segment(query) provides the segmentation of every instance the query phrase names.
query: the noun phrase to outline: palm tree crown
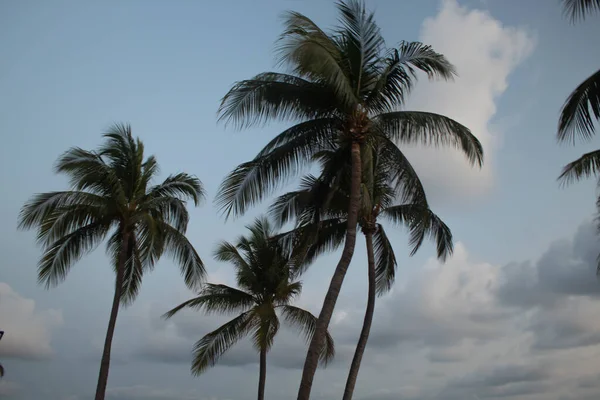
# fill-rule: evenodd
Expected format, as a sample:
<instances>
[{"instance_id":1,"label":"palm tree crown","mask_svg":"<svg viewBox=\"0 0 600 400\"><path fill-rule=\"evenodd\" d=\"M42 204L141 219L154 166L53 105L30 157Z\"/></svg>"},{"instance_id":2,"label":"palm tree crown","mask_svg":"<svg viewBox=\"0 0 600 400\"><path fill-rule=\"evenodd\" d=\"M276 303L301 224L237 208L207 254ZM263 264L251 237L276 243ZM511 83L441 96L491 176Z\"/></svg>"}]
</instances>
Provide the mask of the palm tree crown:
<instances>
[{"instance_id":1,"label":"palm tree crown","mask_svg":"<svg viewBox=\"0 0 600 400\"><path fill-rule=\"evenodd\" d=\"M310 340L315 329L316 317L309 312L291 305L292 300L301 293L302 283L294 279L298 277L288 253L280 244L271 239L275 232L266 218L259 218L248 228L250 236L241 236L235 244L224 242L218 246L215 255L216 260L229 262L235 269L238 289L221 284L205 283L198 296L183 303L164 315L168 319L184 308L200 309L209 313L235 313L236 317L199 340L194 347L194 357L191 370L196 376L217 363L221 356L243 337L251 334L255 350L268 352L280 327L279 312L286 322L298 329ZM328 333L326 344L321 354L323 363L328 361L334 356L334 346L332 338Z\"/></svg>"},{"instance_id":2,"label":"palm tree crown","mask_svg":"<svg viewBox=\"0 0 600 400\"><path fill-rule=\"evenodd\" d=\"M190 199L197 205L204 196L202 185L197 178L184 173L171 175L158 185L151 185L159 170L155 156L144 159L144 147L141 141L132 137L130 127L126 125L115 125L104 136L107 142L97 151L89 151L74 147L61 156L56 165L56 172L69 176L72 190L37 194L25 204L20 213L19 227L26 229L36 227L38 233L37 237L44 249L38 272L39 281L49 287L58 284L65 278L73 264L107 237L107 251L116 267L118 257L123 246L123 233L128 232L127 255L122 292L122 301L127 304L134 300L139 290L143 274L151 269L164 252L170 253L180 266L187 285L193 287L206 276L203 262L185 236L189 218L185 200Z\"/></svg>"},{"instance_id":3,"label":"palm tree crown","mask_svg":"<svg viewBox=\"0 0 600 400\"><path fill-rule=\"evenodd\" d=\"M361 205L358 222L363 232L368 231L374 235L377 290L380 295L387 292L394 283L397 264L393 248L379 219L383 218L395 225L404 225L409 228L411 255L416 253L428 236L435 240L438 258L445 260L453 251L452 234L447 225L430 209L424 189L416 172L412 169L403 170L386 151L387 147L375 146L374 151L364 152ZM287 193L277 198L270 208L270 214L281 226L295 219L297 225L293 230L277 236L283 245L295 252L296 262L304 268L310 265L320 255L338 248L343 242L346 228L350 181L349 166L350 161L344 153L325 151L317 155L321 165L321 174L317 177L310 175L303 177L299 190ZM411 191L402 190L406 182L412 187Z\"/></svg>"},{"instance_id":4,"label":"palm tree crown","mask_svg":"<svg viewBox=\"0 0 600 400\"><path fill-rule=\"evenodd\" d=\"M297 123L281 133L264 147L254 159L239 166L224 180L215 201L228 216L242 214L252 205L260 201L284 180L294 175L320 151L341 148L349 152L349 146L352 141L369 142L368 138L385 137L388 145L405 144L450 145L461 149L472 163L481 165L483 158L482 146L466 127L449 118L434 113L402 111L405 100L415 83L417 70L424 71L429 78L451 79L455 73L453 66L444 57L429 46L416 42L401 42L397 48L387 48L373 17L358 0L338 3L341 16L340 27L328 35L307 17L293 11L285 16L285 28L279 42L278 51L281 65L287 67L289 73L266 72L247 80L237 82L223 98L220 109L220 119L244 127L273 120L291 121Z\"/></svg>"}]
</instances>

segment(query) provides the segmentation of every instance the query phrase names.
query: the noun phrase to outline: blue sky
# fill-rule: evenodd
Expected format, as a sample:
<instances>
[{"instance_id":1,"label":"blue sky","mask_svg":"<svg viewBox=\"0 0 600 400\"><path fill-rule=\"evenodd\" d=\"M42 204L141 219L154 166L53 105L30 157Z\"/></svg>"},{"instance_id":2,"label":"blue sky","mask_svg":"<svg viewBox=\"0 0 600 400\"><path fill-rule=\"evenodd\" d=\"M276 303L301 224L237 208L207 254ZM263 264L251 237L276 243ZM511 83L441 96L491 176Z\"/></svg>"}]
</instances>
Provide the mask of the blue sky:
<instances>
[{"instance_id":1,"label":"blue sky","mask_svg":"<svg viewBox=\"0 0 600 400\"><path fill-rule=\"evenodd\" d=\"M524 369L539 377L509 399L534 399L553 389L544 379L580 386L579 381L600 374L598 366L582 371L538 371L538 362L564 367L584 350L588 355L600 352L599 340L550 350L536 347L536 338L549 338L567 321L591 338L600 336L600 325L568 320L569 316L591 317L595 292L586 285L583 292L556 289L567 278L547 281L542 271L557 271L552 277L562 277L571 264L581 265L581 282L594 281L592 261L579 246L598 247L587 222L593 217L595 186L592 180L562 190L555 181L562 166L598 143L559 147L554 137L559 109L571 90L600 66L600 53L592 43L600 29L593 17L575 26L562 17L558 1L527 0L413 1L368 1L390 47L401 40L422 40L447 56L458 68L459 78L453 83L424 83L417 86L408 107L445 113L470 127L486 146L487 165L482 171L473 171L451 151L407 150L427 186L434 207L453 230L458 254L443 267L436 264L431 246L425 246L414 258L400 257L400 280L397 290L379 303L380 315L394 314L375 321L381 337L401 337L388 347L370 344L357 390L357 398L434 399L439 391L483 398L496 392L483 386L482 369L496 376ZM72 145L91 149L100 143L102 132L113 122L128 122L145 143L147 152L157 156L164 176L180 170L198 175L210 195L202 206L192 211L188 236L207 263L212 279L232 283L229 268L210 259L216 241L234 238L263 207L238 220L223 222L211 202L221 178L239 163L253 157L265 142L285 126L279 123L239 132L216 123L218 102L234 82L274 68L273 44L281 30L281 12L291 9L302 12L326 28L336 22L336 9L330 1L174 1L83 2L54 0L0 3L0 129L3 139L0 156L3 189L0 232L0 328L8 331L0 346L7 376L0 384L0 396L12 399L86 399L92 394L112 293L112 276L102 249L83 259L60 287L47 291L36 285L36 263L40 253L32 232L16 232L17 210L33 193L66 188L66 181L51 171L56 157ZM109 383L110 399L242 399L254 397L257 371L252 352L242 346L228 363L199 378L190 378L186 356L193 342L221 320L190 314L168 324L158 318L163 312L189 296L173 263L165 258L147 278L137 303L122 313L117 325L114 362ZM340 333L339 360L319 375L314 396L331 397L342 392L328 381L343 382L353 341L358 333L364 302L364 251L360 247L344 287L333 330ZM295 365L305 349L292 335L284 336L274 352L266 394L292 399L300 374ZM307 274L301 303L317 313L336 254L322 258ZM558 302L511 304L501 295L531 278L527 291L553 297ZM418 333L405 331L403 320L429 332L457 332L455 341L414 340ZM464 332L444 325L449 315L461 326L470 328L469 310L486 312L493 321ZM374 372L383 365L415 375L402 379ZM406 254L404 231L392 234L397 254ZM504 336L477 336L497 323ZM434 350L460 362L431 362ZM580 396L596 396L597 387L581 389ZM448 311L438 315L435 304L448 304ZM469 284L459 285L459 277L465 275Z\"/></svg>"}]
</instances>

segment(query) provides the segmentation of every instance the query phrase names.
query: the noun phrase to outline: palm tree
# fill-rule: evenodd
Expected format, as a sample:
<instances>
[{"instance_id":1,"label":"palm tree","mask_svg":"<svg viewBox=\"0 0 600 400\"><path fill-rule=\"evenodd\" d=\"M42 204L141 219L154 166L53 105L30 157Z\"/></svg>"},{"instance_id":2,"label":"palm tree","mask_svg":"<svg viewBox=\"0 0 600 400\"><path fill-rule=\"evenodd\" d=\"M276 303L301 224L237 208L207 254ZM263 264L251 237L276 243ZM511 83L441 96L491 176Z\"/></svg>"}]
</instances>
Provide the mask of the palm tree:
<instances>
[{"instance_id":1,"label":"palm tree","mask_svg":"<svg viewBox=\"0 0 600 400\"><path fill-rule=\"evenodd\" d=\"M4 368L2 364L0 364L0 377L1 379L4 375ZM1 340L4 334L4 331L0 331L0 340Z\"/></svg>"},{"instance_id":2,"label":"palm tree","mask_svg":"<svg viewBox=\"0 0 600 400\"><path fill-rule=\"evenodd\" d=\"M397 225L407 225L410 230L411 255L415 255L427 235L436 240L438 258L444 260L453 250L451 230L430 209L420 180L412 168L403 171L386 152L376 152L382 148L375 146L375 152L363 151L362 201L358 223L365 237L368 262L368 300L363 325L348 376L343 399L351 400L368 339L374 314L376 295L385 293L392 287L395 278L396 258L383 226L377 221L382 217ZM303 179L300 190L280 196L269 210L278 223L283 225L296 218L297 228L278 237L280 241L296 251L297 257L306 266L322 253L333 250L341 245L347 220L349 175L349 159L344 155L329 150L318 155L323 169L319 178L309 175ZM410 199L402 191L404 182L411 182L417 189ZM400 198L401 204L394 204Z\"/></svg>"},{"instance_id":3,"label":"palm tree","mask_svg":"<svg viewBox=\"0 0 600 400\"><path fill-rule=\"evenodd\" d=\"M220 284L205 284L198 296L181 304L164 315L169 318L186 307L203 310L210 313L236 313L236 317L203 337L194 346L194 357L191 368L193 375L198 375L216 364L222 355L244 336L252 335L254 347L259 353L260 372L258 390L258 400L264 399L266 376L266 358L280 326L278 312L287 323L298 329L310 340L315 331L317 317L306 310L290 305L291 301L301 293L302 285L300 281L296 281L297 275L288 252L277 242L270 239L274 233L271 225L266 218L260 218L246 228L251 232L248 237L241 236L235 244L224 242L219 245L215 254L217 260L231 263L236 271L238 289ZM334 356L334 346L332 338L327 333L324 347L320 353L321 361L325 363Z\"/></svg>"},{"instance_id":4,"label":"palm tree","mask_svg":"<svg viewBox=\"0 0 600 400\"><path fill-rule=\"evenodd\" d=\"M570 95L562 107L559 123L557 137L560 142L574 142L577 137L587 140L591 139L595 133L595 123L600 117L600 70L598 70L578 86ZM600 151L598 150L586 154L565 166L559 178L561 182L567 184L585 177L598 174L600 167ZM563 0L564 11L572 21L585 18L588 13L600 11L600 0Z\"/></svg>"},{"instance_id":5,"label":"palm tree","mask_svg":"<svg viewBox=\"0 0 600 400\"><path fill-rule=\"evenodd\" d=\"M483 160L482 146L466 127L447 117L432 113L400 110L415 82L417 69L431 78L451 79L455 74L453 66L444 57L429 46L416 42L402 42L395 48L387 48L372 14L367 12L361 1L349 0L337 4L340 14L340 26L328 35L307 17L295 12L288 12L278 49L282 65L288 66L288 73L267 72L235 84L222 100L219 119L244 127L273 120L291 121L295 124L278 135L260 151L254 159L238 166L224 179L215 200L227 217L241 215L251 206L261 201L277 187L308 164L315 153L333 146L351 157L351 179L344 247L323 303L316 330L308 350L298 396L298 400L308 400L317 366L319 353L349 264L353 256L356 239L361 182L361 153L375 137L387 138L387 146L422 144L454 146L464 152L471 163L481 165Z\"/></svg>"},{"instance_id":6,"label":"palm tree","mask_svg":"<svg viewBox=\"0 0 600 400\"><path fill-rule=\"evenodd\" d=\"M185 201L191 198L196 206L204 195L201 183L196 177L183 173L169 176L161 184L150 186L158 171L158 165L154 155L144 159L144 147L141 141L132 137L130 125L114 125L103 137L107 140L97 152L72 147L59 158L55 168L57 173L65 174L70 177L71 190L36 194L24 205L19 216L19 227L23 229L37 228L37 237L44 250L38 269L38 280L48 288L56 285L63 281L74 263L108 237L107 251L116 275L114 295L101 363L95 399L104 400L108 377L112 339L120 304L127 305L132 303L139 291L143 275L151 270L163 253L168 252L181 267L185 282L190 287L194 287L205 278L205 270L202 261L185 235L189 219Z\"/></svg>"}]
</instances>

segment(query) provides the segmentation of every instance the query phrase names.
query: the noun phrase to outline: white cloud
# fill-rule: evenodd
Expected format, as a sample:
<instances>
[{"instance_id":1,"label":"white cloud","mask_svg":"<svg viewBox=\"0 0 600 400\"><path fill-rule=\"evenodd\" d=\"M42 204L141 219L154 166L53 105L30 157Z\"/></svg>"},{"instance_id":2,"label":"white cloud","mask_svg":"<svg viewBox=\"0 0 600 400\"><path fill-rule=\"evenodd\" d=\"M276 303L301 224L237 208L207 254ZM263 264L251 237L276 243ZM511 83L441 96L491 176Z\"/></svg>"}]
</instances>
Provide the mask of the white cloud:
<instances>
[{"instance_id":1,"label":"white cloud","mask_svg":"<svg viewBox=\"0 0 600 400\"><path fill-rule=\"evenodd\" d=\"M5 333L0 343L0 357L10 357L24 359L43 359L51 356L53 352L51 345L52 330L63 323L61 310L38 310L34 300L22 297L7 284L0 281L0 322Z\"/></svg>"},{"instance_id":2,"label":"white cloud","mask_svg":"<svg viewBox=\"0 0 600 400\"><path fill-rule=\"evenodd\" d=\"M432 150L411 149L408 153L417 170L428 184L427 188L435 196L437 192L443 192L446 200L449 195L470 197L482 194L493 185L494 156L499 146L497 132L493 132L490 123L496 112L497 99L508 87L508 77L523 60L530 54L534 47L534 38L523 29L504 26L485 11L470 9L461 6L454 0L444 0L439 12L435 17L426 19L422 26L420 40L446 56L457 68L459 76L454 82L420 82L409 100L408 109L430 111L446 115L469 127L482 143L485 153L485 162L482 170L470 166L462 154L453 150L434 150L433 154L426 154Z\"/></svg>"}]
</instances>

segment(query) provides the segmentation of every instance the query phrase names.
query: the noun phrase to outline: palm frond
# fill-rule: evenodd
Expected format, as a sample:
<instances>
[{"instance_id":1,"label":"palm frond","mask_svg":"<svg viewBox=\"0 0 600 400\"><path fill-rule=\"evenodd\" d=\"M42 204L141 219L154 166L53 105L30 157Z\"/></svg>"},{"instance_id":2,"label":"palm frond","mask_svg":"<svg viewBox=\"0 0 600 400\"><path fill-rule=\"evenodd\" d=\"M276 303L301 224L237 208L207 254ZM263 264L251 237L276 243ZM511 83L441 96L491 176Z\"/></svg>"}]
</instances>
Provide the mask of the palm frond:
<instances>
[{"instance_id":1,"label":"palm frond","mask_svg":"<svg viewBox=\"0 0 600 400\"><path fill-rule=\"evenodd\" d=\"M402 41L397 49L393 49L384 62L385 67L379 76L366 102L370 109L380 112L392 112L396 108L403 105L407 96L414 86L417 77L415 69L425 72L429 79L441 78L447 80L452 79L456 74L454 66L441 54L434 51L432 47L419 42L412 42Z\"/></svg>"},{"instance_id":2,"label":"palm frond","mask_svg":"<svg viewBox=\"0 0 600 400\"><path fill-rule=\"evenodd\" d=\"M56 173L63 173L69 176L71 187L77 191L88 191L98 195L112 198L118 203L124 203L126 199L124 190L118 177L113 169L105 163L100 154L75 147L68 150L60 156L56 163L55 168Z\"/></svg>"},{"instance_id":3,"label":"palm frond","mask_svg":"<svg viewBox=\"0 0 600 400\"><path fill-rule=\"evenodd\" d=\"M69 209L73 207L99 207L108 208L109 204L106 198L96 194L80 191L61 191L59 192L50 192L37 194L27 201L20 211L18 225L18 229L30 229L36 226L38 227L43 224L50 217L56 218L57 211L61 211Z\"/></svg>"},{"instance_id":4,"label":"palm frond","mask_svg":"<svg viewBox=\"0 0 600 400\"><path fill-rule=\"evenodd\" d=\"M337 2L337 6L341 16L340 21L341 26L337 33L341 39L337 42L342 46L344 58L349 67L349 75L357 97L361 99L370 92L378 76L378 68L381 54L385 48L385 42L376 23L372 12L367 12L363 2L354 0Z\"/></svg>"},{"instance_id":5,"label":"palm frond","mask_svg":"<svg viewBox=\"0 0 600 400\"><path fill-rule=\"evenodd\" d=\"M418 250L427 236L436 242L437 257L443 261L453 252L452 234L449 227L434 213L429 208L419 204L408 204L389 207L383 210L381 214L392 222L398 225L406 225L410 231L410 238L409 243L412 248L410 255L414 255Z\"/></svg>"},{"instance_id":6,"label":"palm frond","mask_svg":"<svg viewBox=\"0 0 600 400\"><path fill-rule=\"evenodd\" d=\"M110 226L104 221L100 221L81 227L61 238L45 248L45 251L39 263L38 270L38 281L43 284L48 288L56 285L63 281L73 264L77 261L85 254L93 250L102 240L108 231Z\"/></svg>"},{"instance_id":7,"label":"palm frond","mask_svg":"<svg viewBox=\"0 0 600 400\"><path fill-rule=\"evenodd\" d=\"M390 241L386 234L385 230L381 224L377 224L377 228L373 235L373 242L375 261L376 287L378 295L381 295L387 293L393 285L395 281L395 275L397 264L394 251Z\"/></svg>"},{"instance_id":8,"label":"palm frond","mask_svg":"<svg viewBox=\"0 0 600 400\"><path fill-rule=\"evenodd\" d=\"M255 307L253 311L256 315L256 319L260 321L254 330L252 337L254 348L258 351L264 350L268 352L272 347L275 337L279 330L280 324L279 320L272 305L267 303L264 303L256 307Z\"/></svg>"},{"instance_id":9,"label":"palm frond","mask_svg":"<svg viewBox=\"0 0 600 400\"><path fill-rule=\"evenodd\" d=\"M600 0L562 0L563 4L563 10L564 14L568 16L573 23L579 19L584 19L588 13L600 11Z\"/></svg>"},{"instance_id":10,"label":"palm frond","mask_svg":"<svg viewBox=\"0 0 600 400\"><path fill-rule=\"evenodd\" d=\"M595 175L597 175L600 170L600 150L595 150L597 151L590 152L583 155L578 159L566 165L563 169L558 179L563 185L568 185L575 181Z\"/></svg>"},{"instance_id":11,"label":"palm frond","mask_svg":"<svg viewBox=\"0 0 600 400\"><path fill-rule=\"evenodd\" d=\"M308 311L294 306L286 305L280 307L285 321L300 332L302 333L307 343L310 343L316 329L317 317ZM334 341L328 331L327 333L325 342L320 354L320 359L323 364L326 364L334 357L335 353Z\"/></svg>"},{"instance_id":12,"label":"palm frond","mask_svg":"<svg viewBox=\"0 0 600 400\"><path fill-rule=\"evenodd\" d=\"M379 140L380 148L378 154L378 164L376 168L376 173L382 176L385 181L382 186L388 186L392 189L394 194L403 203L412 203L416 202L426 205L427 201L425 190L421 180L408 159L400 149L389 138L381 137Z\"/></svg>"},{"instance_id":13,"label":"palm frond","mask_svg":"<svg viewBox=\"0 0 600 400\"><path fill-rule=\"evenodd\" d=\"M263 199L290 178L297 175L311 159L314 154L325 146L331 136L331 132L327 129L323 131L316 130L305 135L300 135L266 154L261 156L257 156L254 160L241 164L224 179L219 188L215 202L227 218L231 215L242 215L250 207Z\"/></svg>"},{"instance_id":14,"label":"palm frond","mask_svg":"<svg viewBox=\"0 0 600 400\"><path fill-rule=\"evenodd\" d=\"M344 243L347 224L346 220L341 218L335 218L331 219L323 220L315 224L309 224L300 226L289 232L285 233L278 237L283 246L288 248L293 251L295 267L298 273L302 273L307 268L320 256L324 254L335 250Z\"/></svg>"},{"instance_id":15,"label":"palm frond","mask_svg":"<svg viewBox=\"0 0 600 400\"><path fill-rule=\"evenodd\" d=\"M197 177L184 173L179 173L168 177L167 177L164 182L151 188L146 198L154 199L163 197L174 198L185 201L191 198L197 207L205 197L205 191L201 182Z\"/></svg>"},{"instance_id":16,"label":"palm frond","mask_svg":"<svg viewBox=\"0 0 600 400\"><path fill-rule=\"evenodd\" d=\"M193 374L197 376L216 364L222 355L238 341L249 333L251 329L255 327L256 322L251 311L248 311L231 320L217 329L207 334L194 345L193 354L193 358L191 370Z\"/></svg>"},{"instance_id":17,"label":"palm frond","mask_svg":"<svg viewBox=\"0 0 600 400\"><path fill-rule=\"evenodd\" d=\"M591 139L595 132L595 124L600 117L600 70L598 70L578 86L570 95L562 107L559 122L557 137L560 143L566 141L575 142L576 135L585 140Z\"/></svg>"},{"instance_id":18,"label":"palm frond","mask_svg":"<svg viewBox=\"0 0 600 400\"><path fill-rule=\"evenodd\" d=\"M284 15L284 31L279 40L277 50L280 64L288 65L297 76L305 77L314 82L326 83L326 87L334 95L331 104L340 109L350 110L353 104L357 103L358 99L348 78L348 71L344 63L344 57L334 38L330 37L317 26L311 19L297 12L289 12Z\"/></svg>"},{"instance_id":19,"label":"palm frond","mask_svg":"<svg viewBox=\"0 0 600 400\"><path fill-rule=\"evenodd\" d=\"M266 72L258 75L251 79L237 82L222 99L218 113L218 120L234 124L240 128L244 128L264 123L270 120L297 121L330 116L335 112L336 106L335 94L323 84L311 82L296 76L272 72Z\"/></svg>"},{"instance_id":20,"label":"palm frond","mask_svg":"<svg viewBox=\"0 0 600 400\"><path fill-rule=\"evenodd\" d=\"M124 266L125 267L123 284L121 292L121 302L123 306L128 306L132 304L137 297L141 288L144 272L153 266L153 263L145 266L141 261L138 243L134 235L130 235L130 238L128 248L128 256Z\"/></svg>"},{"instance_id":21,"label":"palm frond","mask_svg":"<svg viewBox=\"0 0 600 400\"><path fill-rule=\"evenodd\" d=\"M255 301L253 296L241 290L237 289L221 284L213 284L207 283L203 285L198 297L186 301L163 315L163 318L170 318L183 309L188 308L205 311L207 313L222 313L245 312L254 305Z\"/></svg>"},{"instance_id":22,"label":"palm frond","mask_svg":"<svg viewBox=\"0 0 600 400\"><path fill-rule=\"evenodd\" d=\"M274 304L279 305L287 304L300 295L302 288L302 282L298 281L294 282L282 282L282 283L275 294L274 299Z\"/></svg>"},{"instance_id":23,"label":"palm frond","mask_svg":"<svg viewBox=\"0 0 600 400\"><path fill-rule=\"evenodd\" d=\"M408 111L398 111L378 115L375 120L379 128L390 138L405 144L418 144L440 146L452 146L463 151L470 163L481 167L483 163L483 149L481 144L468 128L449 118L435 113Z\"/></svg>"},{"instance_id":24,"label":"palm frond","mask_svg":"<svg viewBox=\"0 0 600 400\"><path fill-rule=\"evenodd\" d=\"M216 248L214 253L214 257L217 261L228 262L232 263L237 270L244 269L250 269L250 266L239 251L236 246L228 242L222 241Z\"/></svg>"},{"instance_id":25,"label":"palm frond","mask_svg":"<svg viewBox=\"0 0 600 400\"><path fill-rule=\"evenodd\" d=\"M206 275L206 271L203 262L191 243L189 241L186 236L168 224L160 223L158 228L162 233L164 240L164 251L171 255L176 263L180 266L182 273L184 277L184 281L188 287L193 288L204 281Z\"/></svg>"}]
</instances>

